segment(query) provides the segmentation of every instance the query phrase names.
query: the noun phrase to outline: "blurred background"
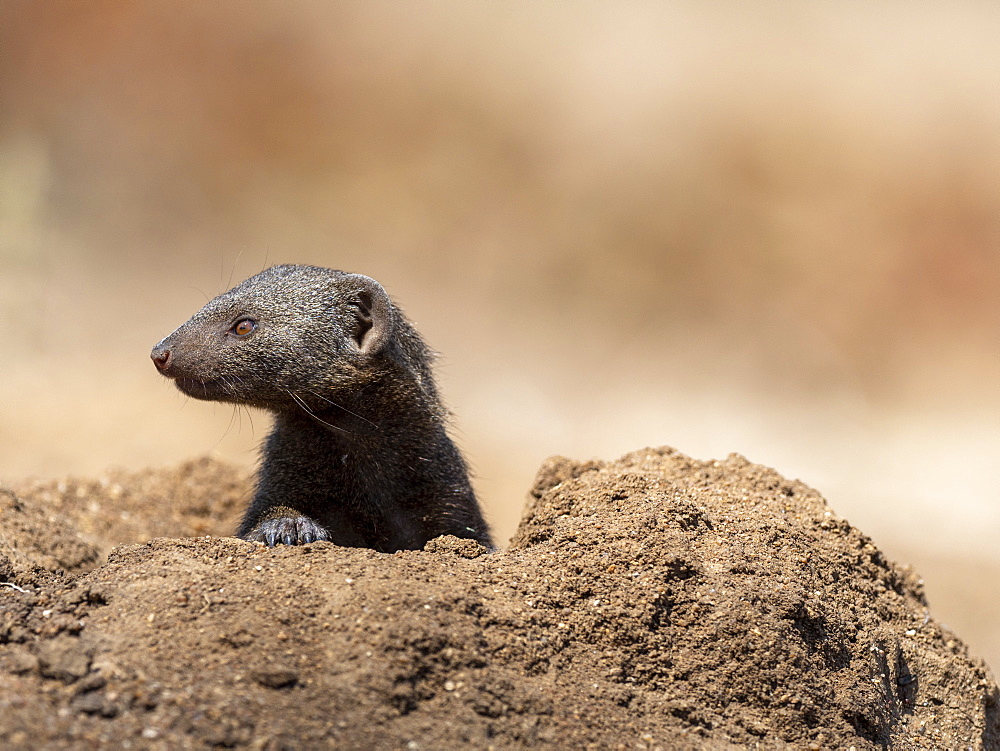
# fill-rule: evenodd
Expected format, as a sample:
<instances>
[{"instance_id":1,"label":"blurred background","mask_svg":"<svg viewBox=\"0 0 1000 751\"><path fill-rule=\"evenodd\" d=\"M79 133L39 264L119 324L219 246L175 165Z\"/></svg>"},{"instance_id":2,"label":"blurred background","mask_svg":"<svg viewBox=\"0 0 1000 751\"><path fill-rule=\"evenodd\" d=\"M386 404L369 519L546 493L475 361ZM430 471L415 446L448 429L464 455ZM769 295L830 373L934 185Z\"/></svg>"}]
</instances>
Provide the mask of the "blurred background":
<instances>
[{"instance_id":1,"label":"blurred background","mask_svg":"<svg viewBox=\"0 0 1000 751\"><path fill-rule=\"evenodd\" d=\"M274 262L307 262L361 272L381 280L442 356L438 375L489 515L502 541L512 533L536 468L547 455L612 458L643 446L667 444L702 460L738 452L818 488L833 507L897 560L912 563L926 580L932 611L994 666L1000 666L1000 58L1000 6L986 2L872 3L419 2L168 3L167 2L0 3L0 480L96 473L108 467L160 466L208 452L252 467L269 419L183 398L151 367L147 351L211 297Z\"/></svg>"}]
</instances>

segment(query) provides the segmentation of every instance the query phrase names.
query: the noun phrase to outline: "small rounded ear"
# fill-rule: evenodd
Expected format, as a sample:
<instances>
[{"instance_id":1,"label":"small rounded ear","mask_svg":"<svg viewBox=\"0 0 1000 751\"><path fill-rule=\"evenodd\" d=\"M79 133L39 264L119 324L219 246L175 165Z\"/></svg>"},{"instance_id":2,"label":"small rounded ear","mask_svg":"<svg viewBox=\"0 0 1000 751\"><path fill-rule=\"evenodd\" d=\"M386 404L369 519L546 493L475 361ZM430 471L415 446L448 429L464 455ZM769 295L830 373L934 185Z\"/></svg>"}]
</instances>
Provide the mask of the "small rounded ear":
<instances>
[{"instance_id":1,"label":"small rounded ear","mask_svg":"<svg viewBox=\"0 0 1000 751\"><path fill-rule=\"evenodd\" d=\"M365 355L373 355L385 347L393 331L394 315L393 308L388 295L380 284L372 278L358 274L348 274L345 280L350 295L348 304L356 315L351 335L360 352Z\"/></svg>"}]
</instances>

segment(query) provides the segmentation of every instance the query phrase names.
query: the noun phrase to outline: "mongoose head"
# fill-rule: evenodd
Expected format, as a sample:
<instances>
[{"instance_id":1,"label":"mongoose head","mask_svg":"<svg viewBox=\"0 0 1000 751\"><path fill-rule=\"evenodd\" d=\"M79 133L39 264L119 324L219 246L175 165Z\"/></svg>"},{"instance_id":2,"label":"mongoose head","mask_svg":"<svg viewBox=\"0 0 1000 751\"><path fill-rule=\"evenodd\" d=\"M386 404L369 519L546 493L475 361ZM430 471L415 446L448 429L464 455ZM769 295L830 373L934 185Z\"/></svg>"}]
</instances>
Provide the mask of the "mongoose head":
<instances>
[{"instance_id":1,"label":"mongoose head","mask_svg":"<svg viewBox=\"0 0 1000 751\"><path fill-rule=\"evenodd\" d=\"M367 276L311 266L283 265L268 268L207 303L199 312L153 348L150 358L163 375L174 380L180 391L194 398L250 405L276 411L296 410L308 404L314 409L326 398L364 387L391 359L400 357L393 339L399 325L408 328L380 284Z\"/></svg>"}]
</instances>

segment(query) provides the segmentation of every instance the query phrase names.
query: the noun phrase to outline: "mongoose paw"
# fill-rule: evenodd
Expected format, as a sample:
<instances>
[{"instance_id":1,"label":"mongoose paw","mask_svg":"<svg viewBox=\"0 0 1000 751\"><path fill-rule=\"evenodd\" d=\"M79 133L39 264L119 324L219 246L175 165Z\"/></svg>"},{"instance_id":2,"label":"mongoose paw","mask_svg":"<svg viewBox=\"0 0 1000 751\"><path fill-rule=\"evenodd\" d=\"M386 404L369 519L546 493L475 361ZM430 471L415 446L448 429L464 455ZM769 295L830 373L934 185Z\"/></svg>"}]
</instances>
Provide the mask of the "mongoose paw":
<instances>
[{"instance_id":1,"label":"mongoose paw","mask_svg":"<svg viewBox=\"0 0 1000 751\"><path fill-rule=\"evenodd\" d=\"M296 545L331 539L329 533L322 527L307 517L303 516L295 517L279 517L265 520L258 524L247 536L246 540L263 542L270 547L274 547L279 544Z\"/></svg>"}]
</instances>

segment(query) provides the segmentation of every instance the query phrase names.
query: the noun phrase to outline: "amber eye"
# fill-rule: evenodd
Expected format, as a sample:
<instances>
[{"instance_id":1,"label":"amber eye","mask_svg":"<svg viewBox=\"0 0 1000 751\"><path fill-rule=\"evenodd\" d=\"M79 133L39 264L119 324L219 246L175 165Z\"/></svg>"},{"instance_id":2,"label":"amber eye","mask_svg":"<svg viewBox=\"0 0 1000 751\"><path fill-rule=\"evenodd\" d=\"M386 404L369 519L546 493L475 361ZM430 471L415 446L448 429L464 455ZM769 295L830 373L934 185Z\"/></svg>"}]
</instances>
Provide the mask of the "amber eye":
<instances>
[{"instance_id":1,"label":"amber eye","mask_svg":"<svg viewBox=\"0 0 1000 751\"><path fill-rule=\"evenodd\" d=\"M252 333L256 328L256 322L251 319L244 319L239 321L232 327L231 331L236 335L241 337L245 337Z\"/></svg>"}]
</instances>

